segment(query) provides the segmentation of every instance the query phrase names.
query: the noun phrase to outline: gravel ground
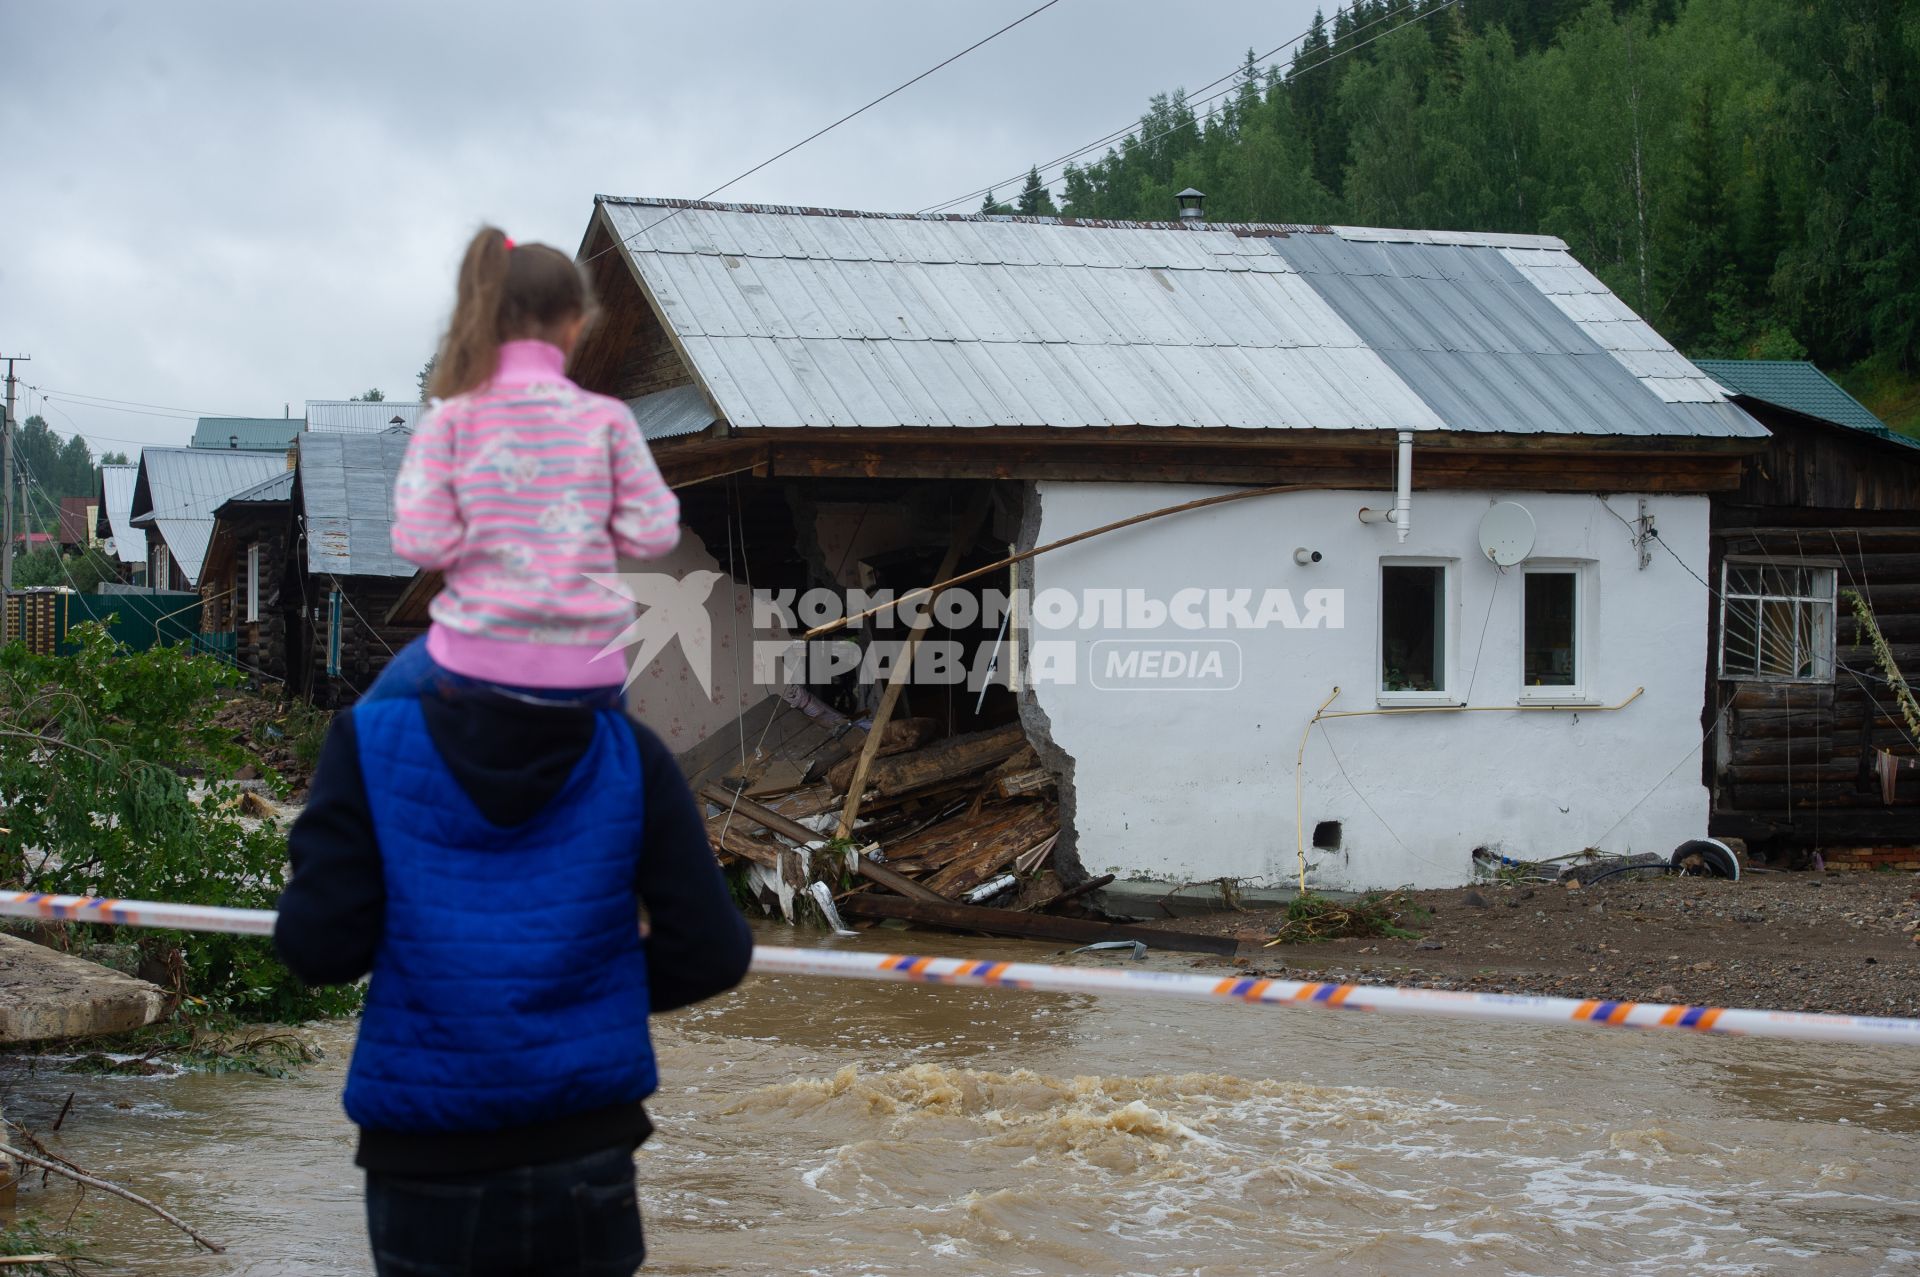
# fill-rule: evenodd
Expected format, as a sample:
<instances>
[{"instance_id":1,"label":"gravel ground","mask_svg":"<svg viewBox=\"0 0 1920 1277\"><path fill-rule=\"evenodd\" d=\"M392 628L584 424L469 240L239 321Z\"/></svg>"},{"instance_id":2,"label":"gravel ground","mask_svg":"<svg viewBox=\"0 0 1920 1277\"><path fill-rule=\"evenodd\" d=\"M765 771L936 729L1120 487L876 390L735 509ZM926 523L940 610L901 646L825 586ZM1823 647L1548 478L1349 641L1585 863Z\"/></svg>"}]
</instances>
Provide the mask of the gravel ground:
<instances>
[{"instance_id":1,"label":"gravel ground","mask_svg":"<svg viewBox=\"0 0 1920 1277\"><path fill-rule=\"evenodd\" d=\"M1920 877L1904 873L1812 873L1749 874L1741 881L1665 877L1634 881L1632 874L1584 888L1538 883L1415 892L1411 899L1432 915L1406 924L1422 933L1418 939L1352 939L1265 948L1282 915L1267 909L1158 923L1171 929L1238 935L1245 943L1236 967L1271 976L1501 992L1910 1017L1920 1016Z\"/></svg>"}]
</instances>

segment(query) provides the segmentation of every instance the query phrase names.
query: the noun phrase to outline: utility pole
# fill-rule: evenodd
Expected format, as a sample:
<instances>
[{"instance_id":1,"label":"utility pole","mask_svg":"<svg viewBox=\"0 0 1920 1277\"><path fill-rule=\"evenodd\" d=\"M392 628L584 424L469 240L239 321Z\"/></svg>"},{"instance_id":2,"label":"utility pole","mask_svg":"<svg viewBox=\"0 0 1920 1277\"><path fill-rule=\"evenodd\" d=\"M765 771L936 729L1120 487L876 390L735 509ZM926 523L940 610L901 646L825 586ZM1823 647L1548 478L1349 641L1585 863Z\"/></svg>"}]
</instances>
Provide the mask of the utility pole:
<instances>
[{"instance_id":1,"label":"utility pole","mask_svg":"<svg viewBox=\"0 0 1920 1277\"><path fill-rule=\"evenodd\" d=\"M0 520L0 536L4 536L4 546L0 548L0 647L7 642L12 592L12 570L14 537L13 484L13 443L15 428L16 379L14 369L15 362L30 362L30 355L1 356L7 363L5 420L0 425L0 492L5 494L4 515Z\"/></svg>"}]
</instances>

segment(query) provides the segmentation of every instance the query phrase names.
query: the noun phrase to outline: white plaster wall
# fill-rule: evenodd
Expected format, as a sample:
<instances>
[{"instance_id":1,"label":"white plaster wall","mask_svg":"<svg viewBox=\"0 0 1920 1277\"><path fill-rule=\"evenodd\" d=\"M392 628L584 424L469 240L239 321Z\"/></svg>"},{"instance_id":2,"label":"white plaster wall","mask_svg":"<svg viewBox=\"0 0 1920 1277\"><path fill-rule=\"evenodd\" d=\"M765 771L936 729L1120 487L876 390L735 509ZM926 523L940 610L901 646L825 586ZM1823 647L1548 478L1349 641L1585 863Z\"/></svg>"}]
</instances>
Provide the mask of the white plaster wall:
<instances>
[{"instance_id":1,"label":"white plaster wall","mask_svg":"<svg viewBox=\"0 0 1920 1277\"><path fill-rule=\"evenodd\" d=\"M750 591L723 572L706 599L712 642L711 694L704 691L678 641L668 644L628 686L628 709L659 735L673 753L680 754L734 723L740 715L766 698L773 689L754 682L753 641L788 638L783 628L754 630ZM621 572L661 572L682 580L694 570L722 571L717 560L691 531L684 528L679 546L665 558L646 561L621 560Z\"/></svg>"},{"instance_id":2,"label":"white plaster wall","mask_svg":"<svg viewBox=\"0 0 1920 1277\"><path fill-rule=\"evenodd\" d=\"M1643 686L1644 694L1620 712L1451 712L1333 719L1313 728L1305 753L1303 814L1311 883L1332 888L1453 885L1471 878L1471 851L1484 845L1524 859L1560 856L1597 845L1610 852L1662 852L1705 833L1708 800L1700 765L1708 592L1661 548L1642 571L1629 532L1594 496L1417 491L1409 540L1399 544L1394 528L1357 522L1358 507L1391 505L1390 492L1283 493L1176 515L1094 539L1035 559L1034 590L1141 589L1165 602L1180 588L1267 589L1344 588L1344 628L1161 632L1171 640L1228 637L1242 644L1243 682L1232 692L1099 690L1084 675L1092 641L1140 636L1126 629L1031 630L1031 641L1073 639L1081 657L1076 683L1035 683L1032 694L1051 719L1053 741L1074 760L1077 851L1089 872L1184 881L1228 875L1261 883L1286 883L1296 876L1295 761L1305 726L1337 684L1336 710L1376 707L1380 559L1405 555L1456 558L1454 690L1471 685L1472 705L1513 706L1520 692L1522 583L1517 568L1503 574L1478 552L1478 522L1494 500L1519 500L1538 522L1537 559L1593 560L1587 646L1590 698L1612 706ZM1042 483L1036 544L1224 489L1150 484ZM1650 496L1660 538L1697 571L1708 561L1706 497ZM1343 822L1341 851L1313 850L1313 827L1323 819ZM1638 511L1633 494L1611 497L1610 507L1629 522ZM1300 568L1291 558L1297 545L1321 550L1321 564Z\"/></svg>"}]
</instances>

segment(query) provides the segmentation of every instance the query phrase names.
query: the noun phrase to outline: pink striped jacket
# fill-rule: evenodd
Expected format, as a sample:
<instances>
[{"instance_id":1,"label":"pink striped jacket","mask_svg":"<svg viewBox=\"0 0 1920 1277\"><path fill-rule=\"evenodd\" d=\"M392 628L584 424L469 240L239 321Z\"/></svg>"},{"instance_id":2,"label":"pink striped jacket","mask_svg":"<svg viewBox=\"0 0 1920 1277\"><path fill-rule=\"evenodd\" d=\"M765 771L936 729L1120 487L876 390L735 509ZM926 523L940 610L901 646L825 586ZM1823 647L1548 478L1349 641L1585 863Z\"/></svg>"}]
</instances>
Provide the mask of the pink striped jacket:
<instances>
[{"instance_id":1,"label":"pink striped jacket","mask_svg":"<svg viewBox=\"0 0 1920 1277\"><path fill-rule=\"evenodd\" d=\"M531 687L594 687L621 683L626 671L619 657L594 658L633 618L633 605L585 575L617 571L616 555L648 560L670 552L679 539L679 503L660 475L631 411L620 401L583 391L564 376L564 354L541 341L513 341L501 346L498 370L487 387L436 403L420 417L397 481L392 541L395 553L424 568L443 570L446 586L432 603L428 651L443 667L472 678Z\"/></svg>"}]
</instances>

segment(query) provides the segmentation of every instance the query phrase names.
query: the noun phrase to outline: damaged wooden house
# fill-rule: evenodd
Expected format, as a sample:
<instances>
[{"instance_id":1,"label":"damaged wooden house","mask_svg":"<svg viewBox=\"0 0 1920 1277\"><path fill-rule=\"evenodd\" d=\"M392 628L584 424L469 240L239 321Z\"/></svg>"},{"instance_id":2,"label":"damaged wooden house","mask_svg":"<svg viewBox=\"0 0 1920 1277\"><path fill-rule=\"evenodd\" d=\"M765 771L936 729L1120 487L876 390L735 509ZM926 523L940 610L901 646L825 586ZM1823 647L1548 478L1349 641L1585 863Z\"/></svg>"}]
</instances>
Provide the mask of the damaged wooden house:
<instances>
[{"instance_id":1,"label":"damaged wooden house","mask_svg":"<svg viewBox=\"0 0 1920 1277\"><path fill-rule=\"evenodd\" d=\"M1920 868L1920 747L1899 686L1920 666L1920 442L1893 431L1812 364L1801 361L1703 360L1700 367L1770 430L1771 437L1736 489L1714 499L1708 578L1720 594L1711 620L1706 775L1713 797L1710 827L1715 836L1742 839L1755 855L1790 864L1819 860L1829 868Z\"/></svg>"},{"instance_id":2,"label":"damaged wooden house","mask_svg":"<svg viewBox=\"0 0 1920 1277\"><path fill-rule=\"evenodd\" d=\"M723 856L772 861L772 826L742 819L744 803L885 857L884 867L947 902L1051 865L1057 889L1102 879L1367 887L1460 884L1490 855L1536 860L1598 849L1665 853L1708 830L1709 795L1698 764L1707 663L1710 496L1735 489L1767 432L1549 237L1307 226L1145 223L983 216L922 217L601 197L581 246L604 312L572 361L581 385L631 402L683 504L687 539L639 596L633 709L667 738L710 800Z\"/></svg>"}]
</instances>

